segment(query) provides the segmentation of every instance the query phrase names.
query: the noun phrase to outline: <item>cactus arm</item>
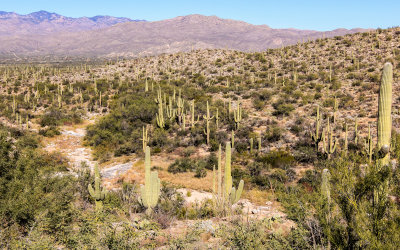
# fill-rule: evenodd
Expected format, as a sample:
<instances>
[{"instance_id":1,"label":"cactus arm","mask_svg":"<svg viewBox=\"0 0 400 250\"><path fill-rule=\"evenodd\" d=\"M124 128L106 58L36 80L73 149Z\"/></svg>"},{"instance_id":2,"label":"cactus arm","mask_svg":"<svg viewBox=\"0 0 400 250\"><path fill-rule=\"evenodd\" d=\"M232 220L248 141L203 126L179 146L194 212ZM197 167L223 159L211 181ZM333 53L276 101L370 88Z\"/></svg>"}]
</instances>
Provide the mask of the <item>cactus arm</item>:
<instances>
[{"instance_id":1,"label":"cactus arm","mask_svg":"<svg viewBox=\"0 0 400 250\"><path fill-rule=\"evenodd\" d=\"M240 180L239 185L236 191L235 198L233 203L234 203L238 202L241 196L244 186L244 181L242 180Z\"/></svg>"},{"instance_id":2,"label":"cactus arm","mask_svg":"<svg viewBox=\"0 0 400 250\"><path fill-rule=\"evenodd\" d=\"M94 198L95 197L95 193L93 188L91 184L89 184L88 187L88 189L90 196Z\"/></svg>"}]
</instances>

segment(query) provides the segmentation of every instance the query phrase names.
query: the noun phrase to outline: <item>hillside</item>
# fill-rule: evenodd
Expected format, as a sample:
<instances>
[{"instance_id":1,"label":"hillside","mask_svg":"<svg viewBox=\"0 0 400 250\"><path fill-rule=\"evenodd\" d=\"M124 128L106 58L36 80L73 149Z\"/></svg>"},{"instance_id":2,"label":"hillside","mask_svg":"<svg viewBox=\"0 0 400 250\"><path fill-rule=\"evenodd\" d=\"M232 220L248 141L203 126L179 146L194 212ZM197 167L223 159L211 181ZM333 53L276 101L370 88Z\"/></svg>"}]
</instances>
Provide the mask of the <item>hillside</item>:
<instances>
[{"instance_id":1,"label":"hillside","mask_svg":"<svg viewBox=\"0 0 400 250\"><path fill-rule=\"evenodd\" d=\"M274 29L264 25L253 25L240 21L219 18L215 16L189 15L160 21L148 22L135 22L125 19L107 18L91 19L85 18L77 19L65 18L56 14L44 13L50 17L42 22L29 21L27 25L25 19L16 22L12 19L0 22L0 32L8 36L0 36L0 56L14 58L54 56L91 57L111 58L120 57L134 57L186 51L193 49L231 49L243 51L261 51L271 48L276 48L318 38L338 36L362 31L362 29L339 29L331 31L321 32L309 30L283 29Z\"/></svg>"},{"instance_id":2,"label":"hillside","mask_svg":"<svg viewBox=\"0 0 400 250\"><path fill-rule=\"evenodd\" d=\"M400 155L399 91L400 27L321 39L253 53L222 49L196 49L192 51L108 62L104 64L67 64L3 65L0 69L0 107L2 127L0 150L5 160L0 164L6 171L0 180L13 180L10 185L24 197L30 197L28 190L32 190L32 201L42 194L47 200L58 200L52 208L18 206L6 189L2 189L0 212L4 221L12 221L3 228L7 233L1 236L2 247L8 247L14 242L33 248L46 244L75 248L89 245L95 248L181 248L316 249L398 249L400 209L400 171L397 165ZM380 91L389 80L393 76L390 120L388 153L377 143L378 98L388 95ZM49 183L49 188L33 189L29 176L20 184L21 168L29 159L26 154L33 150L40 156L29 161L30 166L40 166L37 176ZM149 183L150 169L157 172L160 182L152 175L153 190L159 190L160 197L153 208L143 200L147 192L140 191L139 184ZM100 168L97 182L108 190L108 194L90 197L87 185L96 178L84 170L93 169L98 163ZM220 185L236 188L221 199L218 191ZM325 140L313 141L313 133ZM46 240L39 243L32 239L40 237ZM219 166L223 169L221 182L218 170ZM121 29L132 23L115 25ZM232 22L245 28L248 24ZM196 15L190 22L198 23ZM71 183L63 189L62 182ZM46 191L57 192L53 197ZM15 172L11 166L19 166ZM35 172L29 167L29 175Z\"/></svg>"}]
</instances>

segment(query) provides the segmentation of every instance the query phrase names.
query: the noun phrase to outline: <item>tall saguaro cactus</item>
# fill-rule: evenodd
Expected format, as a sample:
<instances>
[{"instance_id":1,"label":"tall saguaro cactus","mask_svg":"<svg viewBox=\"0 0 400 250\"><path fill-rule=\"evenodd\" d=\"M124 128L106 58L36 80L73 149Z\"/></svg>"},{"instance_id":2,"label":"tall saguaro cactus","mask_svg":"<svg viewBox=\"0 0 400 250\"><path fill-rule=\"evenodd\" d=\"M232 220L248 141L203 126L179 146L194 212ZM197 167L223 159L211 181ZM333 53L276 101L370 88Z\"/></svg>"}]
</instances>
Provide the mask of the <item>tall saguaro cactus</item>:
<instances>
[{"instance_id":1,"label":"tall saguaro cactus","mask_svg":"<svg viewBox=\"0 0 400 250\"><path fill-rule=\"evenodd\" d=\"M156 171L151 171L150 146L149 148L147 145L145 153L145 184L140 186L141 196L139 202L144 206L147 208L146 213L149 214L151 213L153 208L157 205L160 194L160 180L158 177L158 172Z\"/></svg>"},{"instance_id":2,"label":"tall saguaro cactus","mask_svg":"<svg viewBox=\"0 0 400 250\"><path fill-rule=\"evenodd\" d=\"M221 145L219 146L218 155L218 178L215 173L215 166L213 173L213 180L217 178L217 182L215 186L215 180L213 184L214 199L219 207L223 212L227 212L226 211L227 206L230 206L237 202L240 198L243 190L244 185L244 181L241 179L237 188L232 187L231 164L231 146L230 142L226 142L225 162L224 179L222 177L222 173L221 168L222 170L221 155ZM222 184L222 179L224 180Z\"/></svg>"},{"instance_id":3,"label":"tall saguaro cactus","mask_svg":"<svg viewBox=\"0 0 400 250\"><path fill-rule=\"evenodd\" d=\"M320 134L321 119L322 115L320 115L319 108L319 104L317 107L317 112L315 120L315 132L311 132L311 138L314 142L315 144L316 150L318 153L318 146L323 136L321 132Z\"/></svg>"},{"instance_id":4,"label":"tall saguaro cactus","mask_svg":"<svg viewBox=\"0 0 400 250\"><path fill-rule=\"evenodd\" d=\"M231 168L231 146L230 142L226 142L226 146L225 167L225 174L224 178L225 194L226 199L228 199L230 205L235 203L239 200L243 190L244 185L244 181L240 180L238 188L232 187L232 183Z\"/></svg>"},{"instance_id":5,"label":"tall saguaro cactus","mask_svg":"<svg viewBox=\"0 0 400 250\"><path fill-rule=\"evenodd\" d=\"M231 166L231 145L230 143L226 143L225 156L225 168L224 179L225 197L228 197L231 192L232 186Z\"/></svg>"},{"instance_id":6,"label":"tall saguaro cactus","mask_svg":"<svg viewBox=\"0 0 400 250\"><path fill-rule=\"evenodd\" d=\"M331 211L330 207L331 201L330 180L331 175L328 169L324 169L322 172L321 190L321 194L324 200L324 209L323 209L326 219L327 223L329 224L331 220ZM330 233L330 228L328 226L327 231L328 236ZM328 241L328 249L330 249L330 241Z\"/></svg>"},{"instance_id":7,"label":"tall saguaro cactus","mask_svg":"<svg viewBox=\"0 0 400 250\"><path fill-rule=\"evenodd\" d=\"M214 118L214 116L211 116L210 113L209 108L209 104L207 100L207 108L206 113L207 111L206 115L203 115L203 117L206 122L206 130L205 128L204 133L206 134L207 140L206 138L207 142L207 145L209 145L210 139L210 123L209 125L210 120Z\"/></svg>"},{"instance_id":8,"label":"tall saguaro cactus","mask_svg":"<svg viewBox=\"0 0 400 250\"><path fill-rule=\"evenodd\" d=\"M193 129L195 125L199 120L199 116L197 116L197 122L195 119L195 103L194 98L191 102L191 126Z\"/></svg>"},{"instance_id":9,"label":"tall saguaro cactus","mask_svg":"<svg viewBox=\"0 0 400 250\"><path fill-rule=\"evenodd\" d=\"M377 133L378 139L377 146L380 152L380 157L378 163L379 167L389 164L390 157L389 153L391 138L392 121L391 117L392 97L393 68L392 63L385 63L383 70L382 76L379 93L378 106L378 124Z\"/></svg>"},{"instance_id":10,"label":"tall saguaro cactus","mask_svg":"<svg viewBox=\"0 0 400 250\"><path fill-rule=\"evenodd\" d=\"M348 153L348 125L346 122L345 127L345 132L344 147L345 155L349 154Z\"/></svg>"},{"instance_id":11,"label":"tall saguaro cactus","mask_svg":"<svg viewBox=\"0 0 400 250\"><path fill-rule=\"evenodd\" d=\"M95 200L96 210L97 211L101 211L103 206L102 201L104 200L107 193L107 192L104 187L102 189L101 186L101 179L99 169L97 163L95 166L95 180L94 189L91 184L88 185L88 189L89 193L94 200Z\"/></svg>"},{"instance_id":12,"label":"tall saguaro cactus","mask_svg":"<svg viewBox=\"0 0 400 250\"><path fill-rule=\"evenodd\" d=\"M147 145L149 141L148 135L148 131L147 126L145 126L147 127L143 126L142 138L142 142L143 152L145 152Z\"/></svg>"},{"instance_id":13,"label":"tall saguaro cactus","mask_svg":"<svg viewBox=\"0 0 400 250\"><path fill-rule=\"evenodd\" d=\"M322 134L323 140L323 146L324 150L328 157L328 159L330 159L332 154L335 152L337 145L337 141L333 136L333 128L330 127L330 122L328 117L328 119L327 128L323 130ZM327 136L328 140L327 142L326 139L325 135Z\"/></svg>"},{"instance_id":14,"label":"tall saguaro cactus","mask_svg":"<svg viewBox=\"0 0 400 250\"><path fill-rule=\"evenodd\" d=\"M165 124L163 112L163 105L161 101L159 104L158 102L159 107L158 109L158 113L156 115L156 120L158 127L160 127L162 130L165 126Z\"/></svg>"},{"instance_id":15,"label":"tall saguaro cactus","mask_svg":"<svg viewBox=\"0 0 400 250\"><path fill-rule=\"evenodd\" d=\"M236 129L239 129L240 125L240 123L242 120L242 109L240 105L240 102L238 102L236 111L234 111L234 120L236 125Z\"/></svg>"},{"instance_id":16,"label":"tall saguaro cactus","mask_svg":"<svg viewBox=\"0 0 400 250\"><path fill-rule=\"evenodd\" d=\"M373 143L371 135L370 124L368 126L368 134L365 144L365 149L368 156L369 162L370 163L372 162L373 148Z\"/></svg>"}]
</instances>

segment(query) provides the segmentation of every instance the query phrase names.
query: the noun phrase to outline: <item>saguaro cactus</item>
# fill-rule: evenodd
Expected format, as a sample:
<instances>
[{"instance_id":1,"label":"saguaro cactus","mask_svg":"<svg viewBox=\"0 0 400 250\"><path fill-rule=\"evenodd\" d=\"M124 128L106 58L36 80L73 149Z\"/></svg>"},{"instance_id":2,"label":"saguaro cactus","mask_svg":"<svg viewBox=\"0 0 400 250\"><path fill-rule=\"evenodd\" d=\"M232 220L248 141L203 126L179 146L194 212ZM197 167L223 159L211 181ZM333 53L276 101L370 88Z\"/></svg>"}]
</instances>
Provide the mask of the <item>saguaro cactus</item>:
<instances>
[{"instance_id":1,"label":"saguaro cactus","mask_svg":"<svg viewBox=\"0 0 400 250\"><path fill-rule=\"evenodd\" d=\"M141 196L139 202L144 206L147 208L146 213L149 214L151 213L153 208L157 205L160 193L160 180L158 177L158 172L156 171L151 171L150 146L149 148L147 145L145 153L145 184L140 186Z\"/></svg>"},{"instance_id":2,"label":"saguaro cactus","mask_svg":"<svg viewBox=\"0 0 400 250\"><path fill-rule=\"evenodd\" d=\"M393 68L391 63L385 63L383 70L382 76L379 93L378 106L378 120L377 133L378 139L377 146L379 150L380 154L378 165L381 167L385 165L389 164L390 156L389 152L391 139L392 120L391 119L392 96Z\"/></svg>"},{"instance_id":3,"label":"saguaro cactus","mask_svg":"<svg viewBox=\"0 0 400 250\"><path fill-rule=\"evenodd\" d=\"M231 135L231 145L234 150L235 135L234 130L232 130Z\"/></svg>"},{"instance_id":4,"label":"saguaro cactus","mask_svg":"<svg viewBox=\"0 0 400 250\"><path fill-rule=\"evenodd\" d=\"M323 146L324 150L328 157L329 160L331 156L335 151L337 146L337 141L333 136L333 130L330 126L329 117L328 119L327 128L323 130L322 134L323 140ZM327 136L328 140L328 142L326 142L325 135Z\"/></svg>"},{"instance_id":5,"label":"saguaro cactus","mask_svg":"<svg viewBox=\"0 0 400 250\"><path fill-rule=\"evenodd\" d=\"M242 180L241 179L238 188L232 187L231 165L231 145L228 141L226 144L225 169L225 175L224 180L225 192L225 196L231 204L235 203L239 200L243 190L244 185L244 181Z\"/></svg>"},{"instance_id":6,"label":"saguaro cactus","mask_svg":"<svg viewBox=\"0 0 400 250\"><path fill-rule=\"evenodd\" d=\"M195 119L195 103L194 98L191 102L191 126L193 129L195 125L199 120L199 116L197 116L197 122Z\"/></svg>"},{"instance_id":7,"label":"saguaro cactus","mask_svg":"<svg viewBox=\"0 0 400 250\"><path fill-rule=\"evenodd\" d=\"M217 107L215 118L216 118L216 127L218 131L219 128L219 111Z\"/></svg>"},{"instance_id":8,"label":"saguaro cactus","mask_svg":"<svg viewBox=\"0 0 400 250\"><path fill-rule=\"evenodd\" d=\"M242 109L240 105L240 102L238 102L236 111L234 111L234 120L236 125L236 129L239 129L240 123L242 120Z\"/></svg>"},{"instance_id":9,"label":"saguaro cactus","mask_svg":"<svg viewBox=\"0 0 400 250\"><path fill-rule=\"evenodd\" d=\"M160 85L157 91L157 98L155 98L155 102L158 104L162 104L163 100L162 99L162 95L161 88Z\"/></svg>"},{"instance_id":10,"label":"saguaro cactus","mask_svg":"<svg viewBox=\"0 0 400 250\"><path fill-rule=\"evenodd\" d=\"M355 144L358 144L358 120L356 117L355 122L355 127L354 138L355 138L354 140Z\"/></svg>"},{"instance_id":11,"label":"saguaro cactus","mask_svg":"<svg viewBox=\"0 0 400 250\"><path fill-rule=\"evenodd\" d=\"M232 186L231 166L231 145L230 143L226 143L225 156L225 168L224 183L225 193L225 197L228 197L231 192Z\"/></svg>"},{"instance_id":12,"label":"saguaro cactus","mask_svg":"<svg viewBox=\"0 0 400 250\"><path fill-rule=\"evenodd\" d=\"M346 122L345 127L345 136L344 147L345 155L347 155L348 151L348 125Z\"/></svg>"},{"instance_id":13,"label":"saguaro cactus","mask_svg":"<svg viewBox=\"0 0 400 250\"><path fill-rule=\"evenodd\" d=\"M203 118L206 122L206 130L205 128L204 133L206 134L207 140L206 138L207 142L207 145L209 145L210 137L210 126L209 124L210 120L214 118L214 116L210 116L209 105L207 100L207 108L206 113L207 111L206 115L203 115Z\"/></svg>"},{"instance_id":14,"label":"saguaro cactus","mask_svg":"<svg viewBox=\"0 0 400 250\"><path fill-rule=\"evenodd\" d=\"M95 166L95 180L94 189L91 184L88 185L88 189L89 193L94 200L95 200L96 210L97 211L101 211L103 206L102 201L105 199L107 192L104 187L102 189L101 186L101 179L99 169L97 163Z\"/></svg>"},{"instance_id":15,"label":"saguaro cactus","mask_svg":"<svg viewBox=\"0 0 400 250\"><path fill-rule=\"evenodd\" d=\"M213 188L214 200L217 206L222 206L224 202L223 203L224 200L223 195L224 193L222 189L222 173L221 154L221 145L219 145L218 156L217 155L218 163L217 170L216 170L214 165L213 167ZM215 172L217 171L217 175Z\"/></svg>"},{"instance_id":16,"label":"saguaro cactus","mask_svg":"<svg viewBox=\"0 0 400 250\"><path fill-rule=\"evenodd\" d=\"M318 146L320 142L322 139L322 132L320 135L321 118L322 114L321 116L319 110L319 104L317 107L317 112L315 120L315 133L313 132L311 132L311 137L314 142L316 147L316 151L318 152Z\"/></svg>"},{"instance_id":17,"label":"saguaro cactus","mask_svg":"<svg viewBox=\"0 0 400 250\"><path fill-rule=\"evenodd\" d=\"M148 135L148 131L147 127L143 126L142 139L143 152L145 152L147 145L149 141Z\"/></svg>"},{"instance_id":18,"label":"saguaro cactus","mask_svg":"<svg viewBox=\"0 0 400 250\"><path fill-rule=\"evenodd\" d=\"M181 98L181 93L179 90L179 95L177 101L177 109L176 113L178 117L178 121L181 126L183 121L183 117L185 114L184 103L184 99Z\"/></svg>"},{"instance_id":19,"label":"saguaro cactus","mask_svg":"<svg viewBox=\"0 0 400 250\"><path fill-rule=\"evenodd\" d=\"M324 199L324 209L323 209L327 223L329 224L331 220L331 211L330 207L331 201L330 182L330 173L328 169L324 169L322 172L321 190L321 194ZM328 226L326 234L330 235L330 229ZM329 240L327 249L331 249L330 242Z\"/></svg>"},{"instance_id":20,"label":"saguaro cactus","mask_svg":"<svg viewBox=\"0 0 400 250\"><path fill-rule=\"evenodd\" d=\"M237 191L235 187L232 187L231 193L230 196L230 204L233 204L239 201L240 198L243 190L244 185L244 181L242 180L240 180L239 185L237 189Z\"/></svg>"},{"instance_id":21,"label":"saguaro cactus","mask_svg":"<svg viewBox=\"0 0 400 250\"><path fill-rule=\"evenodd\" d=\"M321 191L322 196L327 200L328 204L330 204L330 173L328 169L324 169L322 173Z\"/></svg>"},{"instance_id":22,"label":"saguaro cactus","mask_svg":"<svg viewBox=\"0 0 400 250\"><path fill-rule=\"evenodd\" d=\"M161 101L159 104L158 102L159 107L158 112L156 115L156 121L158 126L163 129L165 126L165 124L163 112L163 105Z\"/></svg>"},{"instance_id":23,"label":"saguaro cactus","mask_svg":"<svg viewBox=\"0 0 400 250\"><path fill-rule=\"evenodd\" d=\"M338 106L339 108L338 102L336 97L335 95L334 102L334 112L333 119L333 123L336 123L337 121L337 116Z\"/></svg>"},{"instance_id":24,"label":"saguaro cactus","mask_svg":"<svg viewBox=\"0 0 400 250\"><path fill-rule=\"evenodd\" d=\"M370 163L372 162L373 148L373 143L371 135L370 127L370 123L368 126L368 134L365 144L365 149L368 156L369 162Z\"/></svg>"}]
</instances>

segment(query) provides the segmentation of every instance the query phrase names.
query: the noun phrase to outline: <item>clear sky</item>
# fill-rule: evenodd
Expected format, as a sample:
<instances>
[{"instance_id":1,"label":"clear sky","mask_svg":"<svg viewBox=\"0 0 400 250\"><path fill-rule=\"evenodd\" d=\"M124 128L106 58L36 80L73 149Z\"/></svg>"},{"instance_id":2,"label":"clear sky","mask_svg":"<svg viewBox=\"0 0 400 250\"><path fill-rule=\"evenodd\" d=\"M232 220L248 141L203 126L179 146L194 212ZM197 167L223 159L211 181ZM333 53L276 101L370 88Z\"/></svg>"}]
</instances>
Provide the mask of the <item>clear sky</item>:
<instances>
[{"instance_id":1,"label":"clear sky","mask_svg":"<svg viewBox=\"0 0 400 250\"><path fill-rule=\"evenodd\" d=\"M132 0L0 0L0 10L15 12L22 14L43 10L60 14L66 16L74 17L104 15L127 17L134 19L144 19L150 21L154 21L191 14L215 15L220 17L241 20L254 24L266 24L273 28L292 28L322 30L329 30L337 28L353 28L357 27L366 28L384 28L396 26L400 26L400 0L314 0L228 0L144 0L140 1Z\"/></svg>"}]
</instances>

